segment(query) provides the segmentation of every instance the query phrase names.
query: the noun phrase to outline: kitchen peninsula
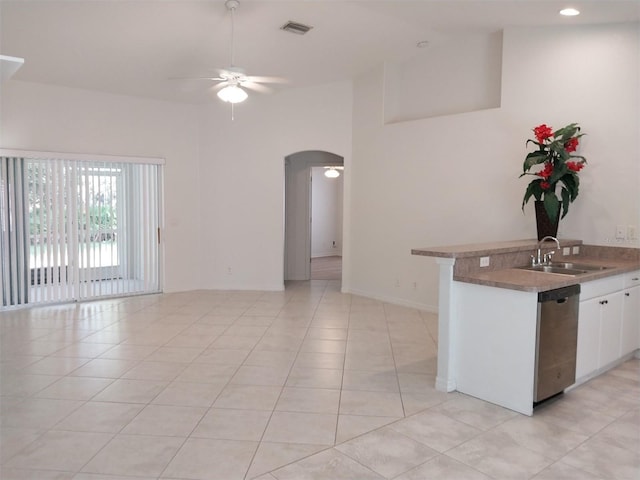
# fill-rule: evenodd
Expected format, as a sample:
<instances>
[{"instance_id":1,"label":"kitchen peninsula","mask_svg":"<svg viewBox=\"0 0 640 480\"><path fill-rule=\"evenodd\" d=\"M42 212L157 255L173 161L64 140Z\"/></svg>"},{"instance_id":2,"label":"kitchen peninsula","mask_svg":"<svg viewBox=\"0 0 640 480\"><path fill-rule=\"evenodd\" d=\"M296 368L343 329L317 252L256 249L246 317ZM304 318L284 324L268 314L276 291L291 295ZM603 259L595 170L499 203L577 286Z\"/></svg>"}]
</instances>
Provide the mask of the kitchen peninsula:
<instances>
[{"instance_id":1,"label":"kitchen peninsula","mask_svg":"<svg viewBox=\"0 0 640 480\"><path fill-rule=\"evenodd\" d=\"M581 288L576 371L576 384L584 382L637 353L640 346L640 249L586 245L580 240L561 239L559 250L554 242L544 242L541 247L542 253L554 251L553 262L576 262L602 267L574 276L538 272L516 268L531 264L531 256L536 253L538 242L533 239L495 243L412 249L412 255L434 257L439 268L438 366L436 388L442 391L459 391L531 416L533 409L538 293L578 284Z\"/></svg>"}]
</instances>

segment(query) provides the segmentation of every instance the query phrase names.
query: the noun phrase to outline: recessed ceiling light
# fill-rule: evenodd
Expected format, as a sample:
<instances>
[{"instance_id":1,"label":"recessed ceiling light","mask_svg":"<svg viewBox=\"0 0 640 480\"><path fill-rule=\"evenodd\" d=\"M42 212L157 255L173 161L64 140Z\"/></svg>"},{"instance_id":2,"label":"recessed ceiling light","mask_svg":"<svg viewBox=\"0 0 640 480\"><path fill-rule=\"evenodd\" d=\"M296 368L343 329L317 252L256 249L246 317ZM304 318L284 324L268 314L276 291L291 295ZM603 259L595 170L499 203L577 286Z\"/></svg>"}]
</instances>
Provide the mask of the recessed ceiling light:
<instances>
[{"instance_id":1,"label":"recessed ceiling light","mask_svg":"<svg viewBox=\"0 0 640 480\"><path fill-rule=\"evenodd\" d=\"M580 13L577 9L573 8L566 8L562 10L559 13L564 16L576 16L580 14Z\"/></svg>"}]
</instances>

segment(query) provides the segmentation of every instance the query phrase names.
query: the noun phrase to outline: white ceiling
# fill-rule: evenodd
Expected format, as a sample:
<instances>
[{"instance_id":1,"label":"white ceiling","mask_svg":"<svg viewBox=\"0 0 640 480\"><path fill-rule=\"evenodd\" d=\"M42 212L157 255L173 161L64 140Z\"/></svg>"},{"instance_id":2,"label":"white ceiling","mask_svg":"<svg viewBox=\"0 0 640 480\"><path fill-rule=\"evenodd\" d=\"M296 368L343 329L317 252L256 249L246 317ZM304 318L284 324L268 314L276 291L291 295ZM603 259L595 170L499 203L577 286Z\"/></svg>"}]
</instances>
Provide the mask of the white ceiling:
<instances>
[{"instance_id":1,"label":"white ceiling","mask_svg":"<svg viewBox=\"0 0 640 480\"><path fill-rule=\"evenodd\" d=\"M215 100L208 81L176 80L171 77L211 75L231 62L229 52L231 20L222 0L156 0L58 1L0 0L0 54L25 58L25 64L13 77L18 80L48 83L77 88L195 103ZM421 52L415 44L426 39L432 47L456 35L496 31L508 26L567 25L640 21L640 0L454 0L390 1L368 0L351 1L331 0L242 0L236 14L236 63L250 75L284 76L289 82L276 88L293 88L350 79L387 60L408 58ZM290 34L278 28L288 20L313 25L313 30L304 36ZM558 10L568 5L577 6L582 12L581 16L569 18L558 16Z\"/></svg>"}]
</instances>

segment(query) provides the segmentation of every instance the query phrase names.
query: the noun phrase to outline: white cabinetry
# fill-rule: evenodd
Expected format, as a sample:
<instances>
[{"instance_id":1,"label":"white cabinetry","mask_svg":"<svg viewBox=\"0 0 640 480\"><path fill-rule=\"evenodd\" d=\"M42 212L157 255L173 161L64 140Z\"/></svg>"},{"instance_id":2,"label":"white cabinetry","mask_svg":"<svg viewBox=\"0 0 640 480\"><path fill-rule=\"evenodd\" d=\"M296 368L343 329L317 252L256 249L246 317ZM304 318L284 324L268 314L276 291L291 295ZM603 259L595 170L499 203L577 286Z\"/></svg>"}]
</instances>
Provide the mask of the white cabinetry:
<instances>
[{"instance_id":1,"label":"white cabinetry","mask_svg":"<svg viewBox=\"0 0 640 480\"><path fill-rule=\"evenodd\" d=\"M582 289L579 318L576 374L577 384L605 370L621 358L639 348L640 344L640 271L624 275L584 283ZM631 286L635 280L639 286ZM632 288L624 288L628 285Z\"/></svg>"},{"instance_id":2,"label":"white cabinetry","mask_svg":"<svg viewBox=\"0 0 640 480\"><path fill-rule=\"evenodd\" d=\"M581 302L579 308L579 319L577 345L576 370L576 380L586 376L598 368L599 337L601 308L598 299L592 299L590 300Z\"/></svg>"},{"instance_id":3,"label":"white cabinetry","mask_svg":"<svg viewBox=\"0 0 640 480\"><path fill-rule=\"evenodd\" d=\"M625 288L623 292L623 311L621 340L621 355L624 356L640 348L640 271L630 273L625 276Z\"/></svg>"},{"instance_id":4,"label":"white cabinetry","mask_svg":"<svg viewBox=\"0 0 640 480\"><path fill-rule=\"evenodd\" d=\"M622 292L614 292L599 299L598 301L600 308L600 333L598 355L598 368L604 367L620 358L620 339L622 327L622 318L623 296Z\"/></svg>"}]
</instances>

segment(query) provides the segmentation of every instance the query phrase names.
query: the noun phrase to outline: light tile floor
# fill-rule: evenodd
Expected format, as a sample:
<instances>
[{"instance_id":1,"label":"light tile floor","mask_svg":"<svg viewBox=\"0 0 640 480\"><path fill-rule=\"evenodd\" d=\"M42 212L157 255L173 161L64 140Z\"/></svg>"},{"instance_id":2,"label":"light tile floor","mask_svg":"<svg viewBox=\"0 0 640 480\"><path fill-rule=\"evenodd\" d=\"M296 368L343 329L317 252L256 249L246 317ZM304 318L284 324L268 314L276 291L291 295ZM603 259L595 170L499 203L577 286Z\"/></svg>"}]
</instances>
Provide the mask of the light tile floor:
<instances>
[{"instance_id":1,"label":"light tile floor","mask_svg":"<svg viewBox=\"0 0 640 480\"><path fill-rule=\"evenodd\" d=\"M0 313L1 350L0 407L0 477L5 480L244 479L277 480L456 479L640 479L640 360L632 359L536 411L531 418L458 393L445 394L434 389L436 358L437 321L435 315L339 292L339 281L292 282L284 292L238 292L200 291L112 300L75 305L43 307Z\"/></svg>"}]
</instances>

